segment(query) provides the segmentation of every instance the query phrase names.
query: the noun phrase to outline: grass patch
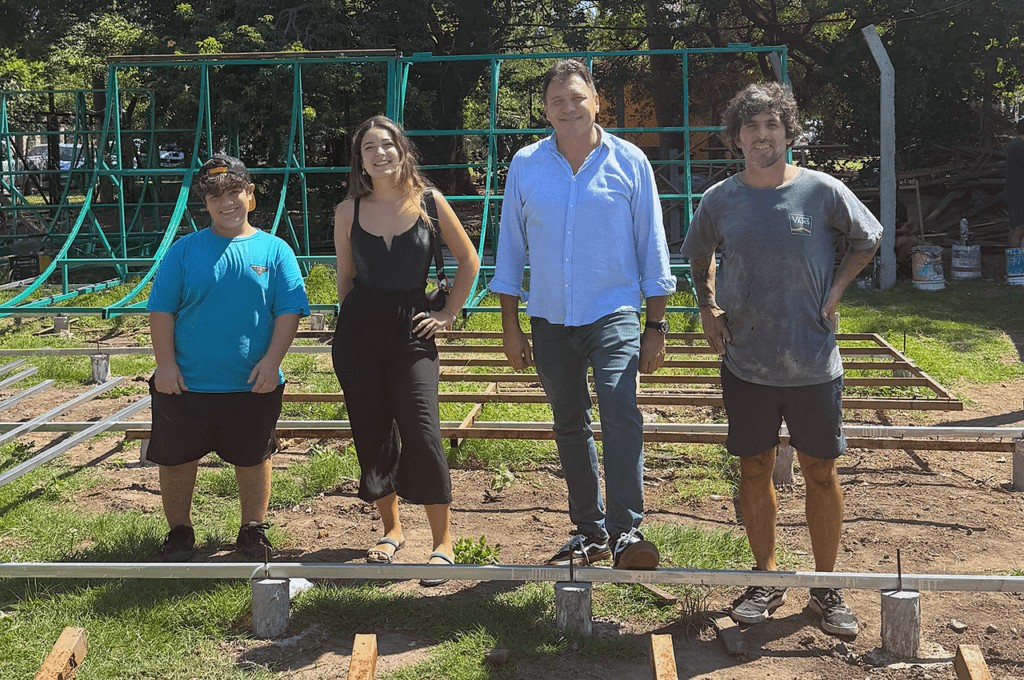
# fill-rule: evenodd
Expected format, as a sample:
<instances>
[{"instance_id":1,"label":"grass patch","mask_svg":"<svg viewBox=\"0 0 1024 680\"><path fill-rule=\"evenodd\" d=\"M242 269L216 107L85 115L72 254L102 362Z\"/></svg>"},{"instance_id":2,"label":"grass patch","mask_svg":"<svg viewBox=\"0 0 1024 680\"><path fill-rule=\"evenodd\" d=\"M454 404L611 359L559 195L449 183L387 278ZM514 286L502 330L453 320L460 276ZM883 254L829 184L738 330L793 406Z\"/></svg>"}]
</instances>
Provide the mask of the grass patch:
<instances>
[{"instance_id":1,"label":"grass patch","mask_svg":"<svg viewBox=\"0 0 1024 680\"><path fill-rule=\"evenodd\" d=\"M310 459L304 462L293 464L284 470L274 470L272 478L270 506L276 508L290 507L333 490L344 480L359 479L359 469L354 449L351 445L342 453L314 446ZM214 470L202 472L197 479L197 491L209 496L233 500L238 498L238 489L234 468L227 464Z\"/></svg>"},{"instance_id":2,"label":"grass patch","mask_svg":"<svg viewBox=\"0 0 1024 680\"><path fill-rule=\"evenodd\" d=\"M419 678L444 678L448 680L489 679L513 679L518 677L515 666L487 667L483 659L484 652L493 646L509 649L511 658L538 666L538 677L560 677L564 671L562 654L571 651L576 655L639 658L645 653L629 639L599 640L568 637L556 630L553 624L553 588L549 583L530 583L485 597L453 598L439 608L436 603L374 586L361 586L313 590L303 595L293 604L293 620L299 626L316 623L326 627L334 637L349 638L357 632L382 629L404 631L418 639L435 642L428 658L422 662L387 675L388 680Z\"/></svg>"},{"instance_id":3,"label":"grass patch","mask_svg":"<svg viewBox=\"0 0 1024 680\"><path fill-rule=\"evenodd\" d=\"M273 673L258 667L241 671L216 646L228 631L237 631L252 602L248 584L243 582L177 581L111 581L97 585L83 581L0 581L0 607L14 617L0 624L0 678L32 678L65 625L85 626L89 637L89 653L79 678L273 678Z\"/></svg>"},{"instance_id":4,"label":"grass patch","mask_svg":"<svg viewBox=\"0 0 1024 680\"><path fill-rule=\"evenodd\" d=\"M742 532L658 523L650 523L643 526L644 536L658 547L663 567L695 569L746 569L754 562L745 536ZM669 585L661 587L676 594L682 604L682 611L657 606L656 598L641 586L622 584L604 584L597 591L594 601L594 615L631 619L646 625L696 617L705 611L710 598L718 589L684 585ZM788 555L779 554L780 561L792 561Z\"/></svg>"},{"instance_id":5,"label":"grass patch","mask_svg":"<svg viewBox=\"0 0 1024 680\"><path fill-rule=\"evenodd\" d=\"M739 462L737 458L728 454L724 447L719 445L689 445L680 447L678 452L674 457L674 467L676 476L673 482L675 488L674 501L685 502L703 498L713 495L732 496L738 487L739 479Z\"/></svg>"},{"instance_id":6,"label":"grass patch","mask_svg":"<svg viewBox=\"0 0 1024 680\"><path fill-rule=\"evenodd\" d=\"M1020 354L1007 333L1024 331L1024 316L1018 311L1021 306L1020 291L1010 286L982 281L960 281L936 294L914 290L910 282L900 283L894 290L885 292L856 289L849 289L840 308L842 332L871 332L880 334L901 352L906 338L906 353L925 371L942 383L988 383L1024 377L1024 368Z\"/></svg>"}]
</instances>

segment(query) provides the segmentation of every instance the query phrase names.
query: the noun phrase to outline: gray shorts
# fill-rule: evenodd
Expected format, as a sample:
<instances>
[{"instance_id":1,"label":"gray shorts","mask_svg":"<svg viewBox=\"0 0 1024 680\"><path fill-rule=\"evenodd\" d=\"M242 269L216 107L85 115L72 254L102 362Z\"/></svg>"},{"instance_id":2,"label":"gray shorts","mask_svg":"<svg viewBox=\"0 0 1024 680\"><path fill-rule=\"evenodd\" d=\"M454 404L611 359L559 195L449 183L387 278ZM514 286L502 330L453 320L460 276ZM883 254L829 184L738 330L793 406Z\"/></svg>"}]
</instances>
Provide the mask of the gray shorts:
<instances>
[{"instance_id":1,"label":"gray shorts","mask_svg":"<svg viewBox=\"0 0 1024 680\"><path fill-rule=\"evenodd\" d=\"M784 419L790 433L790 445L801 453L819 459L836 459L845 451L846 441L842 431L842 404L843 376L826 383L795 387L775 387L747 382L735 376L723 364L721 368L723 398L729 425L726 447L730 454L742 457L761 454L779 444L779 429Z\"/></svg>"}]
</instances>

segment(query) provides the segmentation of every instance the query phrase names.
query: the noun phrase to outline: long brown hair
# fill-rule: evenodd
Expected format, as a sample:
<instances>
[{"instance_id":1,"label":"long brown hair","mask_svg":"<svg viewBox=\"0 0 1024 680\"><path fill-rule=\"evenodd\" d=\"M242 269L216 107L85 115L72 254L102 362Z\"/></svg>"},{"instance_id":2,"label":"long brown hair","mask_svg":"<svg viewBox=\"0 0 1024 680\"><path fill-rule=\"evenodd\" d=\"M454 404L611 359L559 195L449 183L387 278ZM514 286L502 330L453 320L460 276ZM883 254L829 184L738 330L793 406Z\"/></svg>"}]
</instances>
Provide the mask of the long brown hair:
<instances>
[{"instance_id":1,"label":"long brown hair","mask_svg":"<svg viewBox=\"0 0 1024 680\"><path fill-rule=\"evenodd\" d=\"M367 131L374 128L386 130L391 136L399 152L398 171L396 182L403 189L407 199L423 211L421 198L426 189L432 186L419 169L419 153L400 125L383 115L378 115L367 120L359 126L353 136L351 156L351 168L348 188L347 199L361 198L373 193L372 180L364 171L361 153L362 140Z\"/></svg>"}]
</instances>

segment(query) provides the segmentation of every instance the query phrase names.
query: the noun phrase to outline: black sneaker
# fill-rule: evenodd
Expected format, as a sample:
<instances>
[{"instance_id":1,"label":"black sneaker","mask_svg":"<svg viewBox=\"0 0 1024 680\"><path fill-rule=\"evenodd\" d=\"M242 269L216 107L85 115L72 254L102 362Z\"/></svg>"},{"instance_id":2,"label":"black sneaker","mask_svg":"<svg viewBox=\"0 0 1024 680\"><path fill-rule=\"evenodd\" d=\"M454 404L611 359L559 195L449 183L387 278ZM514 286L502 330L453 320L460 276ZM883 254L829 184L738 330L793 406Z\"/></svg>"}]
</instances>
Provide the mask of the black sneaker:
<instances>
[{"instance_id":1,"label":"black sneaker","mask_svg":"<svg viewBox=\"0 0 1024 680\"><path fill-rule=\"evenodd\" d=\"M264 523L251 522L240 528L236 541L236 549L248 558L261 561L273 554L272 546L265 533L269 528L269 523Z\"/></svg>"},{"instance_id":2,"label":"black sneaker","mask_svg":"<svg viewBox=\"0 0 1024 680\"><path fill-rule=\"evenodd\" d=\"M589 537L584 534L577 534L564 544L560 550L547 561L548 566L568 566L571 560L574 565L586 565L606 559L611 555L607 539L597 539Z\"/></svg>"},{"instance_id":3,"label":"black sneaker","mask_svg":"<svg viewBox=\"0 0 1024 680\"><path fill-rule=\"evenodd\" d=\"M660 554L656 546L651 542L644 539L643 535L638 529L634 528L630 532L622 533L615 543L613 567L618 569L639 570L652 570L658 567L660 560Z\"/></svg>"},{"instance_id":4,"label":"black sneaker","mask_svg":"<svg viewBox=\"0 0 1024 680\"><path fill-rule=\"evenodd\" d=\"M856 636L859 631L859 624L853 612L845 602L840 589L812 588L810 592L810 599L809 604L812 610L822 615L820 625L823 630L834 635L845 636Z\"/></svg>"},{"instance_id":5,"label":"black sneaker","mask_svg":"<svg viewBox=\"0 0 1024 680\"><path fill-rule=\"evenodd\" d=\"M767 620L772 613L785 602L786 588L767 586L750 586L733 602L730 617L738 623L747 624L755 624Z\"/></svg>"},{"instance_id":6,"label":"black sneaker","mask_svg":"<svg viewBox=\"0 0 1024 680\"><path fill-rule=\"evenodd\" d=\"M195 554L195 537L193 527L186 525L179 525L169 531L164 540L161 551L163 559L168 562L188 562Z\"/></svg>"}]
</instances>

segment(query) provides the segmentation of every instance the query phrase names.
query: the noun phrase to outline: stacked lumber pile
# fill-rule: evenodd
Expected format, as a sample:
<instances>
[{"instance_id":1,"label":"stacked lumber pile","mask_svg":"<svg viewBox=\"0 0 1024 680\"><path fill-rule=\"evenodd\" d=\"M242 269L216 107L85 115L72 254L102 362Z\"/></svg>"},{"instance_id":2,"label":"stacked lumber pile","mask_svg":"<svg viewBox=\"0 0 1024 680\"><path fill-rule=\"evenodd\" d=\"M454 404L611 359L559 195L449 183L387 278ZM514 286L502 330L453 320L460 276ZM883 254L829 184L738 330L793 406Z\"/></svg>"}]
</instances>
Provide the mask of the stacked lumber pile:
<instances>
[{"instance_id":1,"label":"stacked lumber pile","mask_svg":"<svg viewBox=\"0 0 1024 680\"><path fill-rule=\"evenodd\" d=\"M947 247L959 242L960 218L968 218L971 243L987 248L1007 248L1010 239L1007 211L1003 196L1004 188L1005 152L998 148L946 147L937 146L936 150L947 162L898 174L896 251L898 261L909 260L911 249L917 245L936 245Z\"/></svg>"}]
</instances>

